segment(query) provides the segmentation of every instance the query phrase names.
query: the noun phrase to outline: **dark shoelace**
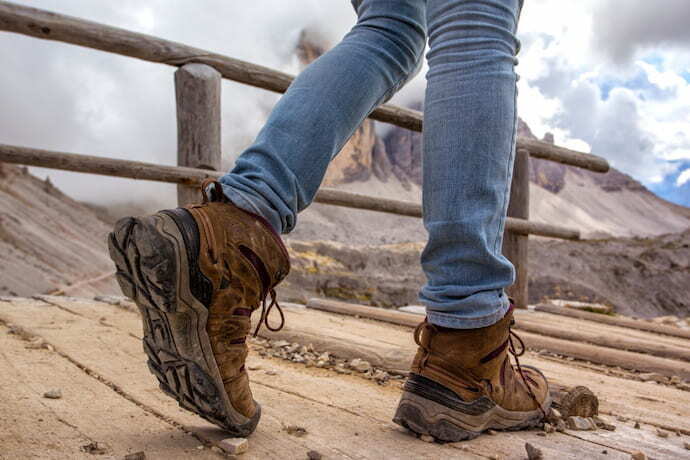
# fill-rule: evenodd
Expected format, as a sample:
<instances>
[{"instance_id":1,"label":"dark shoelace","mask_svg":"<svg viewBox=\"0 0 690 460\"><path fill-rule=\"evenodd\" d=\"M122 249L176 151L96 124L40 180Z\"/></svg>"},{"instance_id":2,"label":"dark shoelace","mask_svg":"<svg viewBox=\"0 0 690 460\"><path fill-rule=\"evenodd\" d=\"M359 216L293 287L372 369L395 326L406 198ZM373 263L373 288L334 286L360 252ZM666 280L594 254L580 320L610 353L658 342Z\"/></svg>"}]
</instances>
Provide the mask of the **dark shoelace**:
<instances>
[{"instance_id":1,"label":"dark shoelace","mask_svg":"<svg viewBox=\"0 0 690 460\"><path fill-rule=\"evenodd\" d=\"M547 415L535 394L530 383L526 377L519 361L520 356L524 355L526 348L523 340L512 330L512 326L516 323L513 319L509 326L508 352L513 355L516 365L517 370L526 388L528 393L541 412L545 419ZM513 341L514 337L519 343L520 349L518 352Z\"/></svg>"},{"instance_id":2,"label":"dark shoelace","mask_svg":"<svg viewBox=\"0 0 690 460\"><path fill-rule=\"evenodd\" d=\"M274 289L270 289L262 299L262 307L261 316L253 335L256 338L262 325L265 325L268 330L275 332L280 330L284 327L285 321L284 313L277 300L277 295ZM274 306L275 306L280 315L280 325L274 328L270 325L268 319L270 313ZM271 301L267 308L267 300L269 293L271 297Z\"/></svg>"}]
</instances>

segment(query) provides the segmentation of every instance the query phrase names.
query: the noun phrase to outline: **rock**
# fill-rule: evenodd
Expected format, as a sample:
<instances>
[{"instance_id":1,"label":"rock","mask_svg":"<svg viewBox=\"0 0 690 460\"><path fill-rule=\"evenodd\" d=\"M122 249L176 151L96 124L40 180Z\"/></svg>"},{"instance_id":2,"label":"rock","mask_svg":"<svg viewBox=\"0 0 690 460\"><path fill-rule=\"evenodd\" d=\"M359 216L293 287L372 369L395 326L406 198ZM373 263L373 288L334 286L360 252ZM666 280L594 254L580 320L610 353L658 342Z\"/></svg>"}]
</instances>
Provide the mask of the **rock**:
<instances>
[{"instance_id":1,"label":"rock","mask_svg":"<svg viewBox=\"0 0 690 460\"><path fill-rule=\"evenodd\" d=\"M562 420L562 415L559 410L553 407L551 407L548 414L547 415L547 421L552 422L550 423L555 424L559 421L557 420Z\"/></svg>"},{"instance_id":2,"label":"rock","mask_svg":"<svg viewBox=\"0 0 690 460\"><path fill-rule=\"evenodd\" d=\"M564 432L566 428L566 424L564 420L560 419L559 419L556 424L556 428L555 426L557 432Z\"/></svg>"},{"instance_id":3,"label":"rock","mask_svg":"<svg viewBox=\"0 0 690 460\"><path fill-rule=\"evenodd\" d=\"M243 453L248 450L248 442L246 438L226 438L219 442L218 445L221 449L228 453L232 455L238 455Z\"/></svg>"},{"instance_id":4,"label":"rock","mask_svg":"<svg viewBox=\"0 0 690 460\"><path fill-rule=\"evenodd\" d=\"M425 435L421 435L419 439L423 441L423 442L432 443L434 442L434 438L432 436L424 434Z\"/></svg>"},{"instance_id":5,"label":"rock","mask_svg":"<svg viewBox=\"0 0 690 460\"><path fill-rule=\"evenodd\" d=\"M638 375L639 378L644 382L654 381L655 382L663 382L666 380L665 377L657 373L643 373Z\"/></svg>"},{"instance_id":6,"label":"rock","mask_svg":"<svg viewBox=\"0 0 690 460\"><path fill-rule=\"evenodd\" d=\"M543 460L544 458L542 450L532 444L528 442L525 445L528 460Z\"/></svg>"},{"instance_id":7,"label":"rock","mask_svg":"<svg viewBox=\"0 0 690 460\"><path fill-rule=\"evenodd\" d=\"M294 353L301 349L301 345L297 343L293 343L284 348L287 353Z\"/></svg>"},{"instance_id":8,"label":"rock","mask_svg":"<svg viewBox=\"0 0 690 460\"><path fill-rule=\"evenodd\" d=\"M135 453L125 455L124 460L144 460L146 459L146 455L144 451L140 451Z\"/></svg>"},{"instance_id":9,"label":"rock","mask_svg":"<svg viewBox=\"0 0 690 460\"><path fill-rule=\"evenodd\" d=\"M60 389L53 389L48 391L43 394L43 397L49 399L60 399L62 398L62 394Z\"/></svg>"},{"instance_id":10,"label":"rock","mask_svg":"<svg viewBox=\"0 0 690 460\"><path fill-rule=\"evenodd\" d=\"M37 337L35 338L30 340L25 346L26 349L43 349L47 348L47 344L45 340L43 338Z\"/></svg>"},{"instance_id":11,"label":"rock","mask_svg":"<svg viewBox=\"0 0 690 460\"><path fill-rule=\"evenodd\" d=\"M294 354L291 358L291 361L298 363L304 363L305 361L304 357L302 355L298 354Z\"/></svg>"},{"instance_id":12,"label":"rock","mask_svg":"<svg viewBox=\"0 0 690 460\"><path fill-rule=\"evenodd\" d=\"M271 343L271 347L274 348L281 348L286 347L290 345L290 343L284 340L279 340L275 341L272 341Z\"/></svg>"},{"instance_id":13,"label":"rock","mask_svg":"<svg viewBox=\"0 0 690 460\"><path fill-rule=\"evenodd\" d=\"M338 363L333 369L334 370L338 373L343 374L351 374L351 372L348 368L347 370L342 363Z\"/></svg>"},{"instance_id":14,"label":"rock","mask_svg":"<svg viewBox=\"0 0 690 460\"><path fill-rule=\"evenodd\" d=\"M541 437L545 437L547 435L546 432L542 431L541 432L537 432L536 435Z\"/></svg>"},{"instance_id":15,"label":"rock","mask_svg":"<svg viewBox=\"0 0 690 460\"><path fill-rule=\"evenodd\" d=\"M307 456L308 460L321 460L322 458L322 453L321 455L318 451L312 450L311 450L307 452Z\"/></svg>"},{"instance_id":16,"label":"rock","mask_svg":"<svg viewBox=\"0 0 690 460\"><path fill-rule=\"evenodd\" d=\"M622 422L624 423L629 421L630 420L626 417L622 416L617 416L617 421Z\"/></svg>"},{"instance_id":17,"label":"rock","mask_svg":"<svg viewBox=\"0 0 690 460\"><path fill-rule=\"evenodd\" d=\"M634 428L636 429L640 429L640 425L639 421L635 421Z\"/></svg>"},{"instance_id":18,"label":"rock","mask_svg":"<svg viewBox=\"0 0 690 460\"><path fill-rule=\"evenodd\" d=\"M273 370L266 370L265 373L266 375L270 375L273 376L278 374L279 373Z\"/></svg>"},{"instance_id":19,"label":"rock","mask_svg":"<svg viewBox=\"0 0 690 460\"><path fill-rule=\"evenodd\" d=\"M496 435L498 433L495 430L491 429L490 429L486 431L486 434L492 436Z\"/></svg>"},{"instance_id":20,"label":"rock","mask_svg":"<svg viewBox=\"0 0 690 460\"><path fill-rule=\"evenodd\" d=\"M648 458L646 454L640 451L635 451L631 453L631 460L647 460L647 458Z\"/></svg>"},{"instance_id":21,"label":"rock","mask_svg":"<svg viewBox=\"0 0 690 460\"><path fill-rule=\"evenodd\" d=\"M571 416L566 419L566 424L568 428L572 430L587 431L596 429L596 426L591 419L586 418L577 416Z\"/></svg>"},{"instance_id":22,"label":"rock","mask_svg":"<svg viewBox=\"0 0 690 460\"><path fill-rule=\"evenodd\" d=\"M381 384L386 383L389 379L390 377L388 373L384 371L380 370L376 370L373 375L373 379L376 380L377 383Z\"/></svg>"},{"instance_id":23,"label":"rock","mask_svg":"<svg viewBox=\"0 0 690 460\"><path fill-rule=\"evenodd\" d=\"M684 442L684 447L686 450L690 450L690 442Z\"/></svg>"},{"instance_id":24,"label":"rock","mask_svg":"<svg viewBox=\"0 0 690 460\"><path fill-rule=\"evenodd\" d=\"M325 352L318 356L318 360L320 361L324 361L328 362L330 359L330 354L327 352Z\"/></svg>"},{"instance_id":25,"label":"rock","mask_svg":"<svg viewBox=\"0 0 690 460\"><path fill-rule=\"evenodd\" d=\"M328 361L320 360L319 359L316 363L316 367L320 368L324 368L328 366L329 365Z\"/></svg>"},{"instance_id":26,"label":"rock","mask_svg":"<svg viewBox=\"0 0 690 460\"><path fill-rule=\"evenodd\" d=\"M369 362L357 358L350 361L349 367L361 373L365 373L371 369L371 366Z\"/></svg>"},{"instance_id":27,"label":"rock","mask_svg":"<svg viewBox=\"0 0 690 460\"><path fill-rule=\"evenodd\" d=\"M295 425L290 425L285 428L286 432L291 435L298 437L302 437L306 435L307 434L307 430L303 427Z\"/></svg>"},{"instance_id":28,"label":"rock","mask_svg":"<svg viewBox=\"0 0 690 460\"><path fill-rule=\"evenodd\" d=\"M669 434L668 432L661 429L657 429L656 432L657 432L657 436L663 438L668 438Z\"/></svg>"},{"instance_id":29,"label":"rock","mask_svg":"<svg viewBox=\"0 0 690 460\"><path fill-rule=\"evenodd\" d=\"M550 423L545 423L543 429L544 432L547 433L552 433L555 431L555 427Z\"/></svg>"},{"instance_id":30,"label":"rock","mask_svg":"<svg viewBox=\"0 0 690 460\"><path fill-rule=\"evenodd\" d=\"M80 449L83 452L94 455L104 455L107 451L107 447L102 443L94 441L87 444L81 446Z\"/></svg>"},{"instance_id":31,"label":"rock","mask_svg":"<svg viewBox=\"0 0 690 460\"><path fill-rule=\"evenodd\" d=\"M597 428L603 429L609 431L615 431L616 429L615 425L612 424L602 418L598 416L597 416L592 417L592 418Z\"/></svg>"},{"instance_id":32,"label":"rock","mask_svg":"<svg viewBox=\"0 0 690 460\"><path fill-rule=\"evenodd\" d=\"M675 375L670 378L670 383L674 385L680 384L684 382L683 381L679 376L675 376Z\"/></svg>"}]
</instances>

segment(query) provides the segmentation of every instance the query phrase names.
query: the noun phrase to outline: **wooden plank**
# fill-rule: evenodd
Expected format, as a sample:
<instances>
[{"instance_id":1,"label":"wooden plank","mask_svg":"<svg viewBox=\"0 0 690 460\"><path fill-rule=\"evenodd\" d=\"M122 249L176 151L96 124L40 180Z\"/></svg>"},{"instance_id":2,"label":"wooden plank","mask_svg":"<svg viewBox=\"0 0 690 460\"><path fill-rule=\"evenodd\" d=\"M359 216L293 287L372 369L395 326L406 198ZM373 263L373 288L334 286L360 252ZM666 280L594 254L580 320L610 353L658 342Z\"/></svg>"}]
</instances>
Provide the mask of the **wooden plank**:
<instances>
[{"instance_id":1,"label":"wooden plank","mask_svg":"<svg viewBox=\"0 0 690 460\"><path fill-rule=\"evenodd\" d=\"M191 168L164 166L148 163L52 151L0 144L0 161L42 167L104 175L191 185L200 184L204 179L221 177L223 172ZM413 217L422 217L421 204L405 201L380 198L329 188L322 188L317 193L315 201L321 203L374 211L385 212ZM579 239L580 231L547 224L508 217L506 221L506 230L522 234L533 234L548 237L567 239Z\"/></svg>"},{"instance_id":2,"label":"wooden plank","mask_svg":"<svg viewBox=\"0 0 690 460\"><path fill-rule=\"evenodd\" d=\"M177 117L178 166L217 171L221 169L221 74L209 65L191 63L180 67L175 73L175 82ZM178 185L178 205L183 206L201 202L201 196L198 187L191 187L184 185Z\"/></svg>"},{"instance_id":3,"label":"wooden plank","mask_svg":"<svg viewBox=\"0 0 690 460\"><path fill-rule=\"evenodd\" d=\"M528 236L511 232L506 232L503 237L503 253L513 264L515 268L515 282L506 290L508 295L512 298L517 308L527 308L528 302ZM518 149L515 158L507 216L529 220L529 152L524 149Z\"/></svg>"},{"instance_id":4,"label":"wooden plank","mask_svg":"<svg viewBox=\"0 0 690 460\"><path fill-rule=\"evenodd\" d=\"M26 6L0 1L0 29L37 38L64 42L140 59L179 67L189 63L201 63L213 67L225 78L253 86L281 93L285 92L294 78L288 74L265 67L171 41L151 36ZM609 168L608 162L603 158L555 146L541 141L518 138L517 143L519 148L526 148L539 157L599 172L607 172ZM420 132L422 128L422 114L417 111L390 105L382 105L371 112L370 118Z\"/></svg>"},{"instance_id":5,"label":"wooden plank","mask_svg":"<svg viewBox=\"0 0 690 460\"><path fill-rule=\"evenodd\" d=\"M552 305L544 304L540 304L535 306L536 311L591 321L604 324L617 326L660 334L690 339L690 330L685 330L680 328L627 318L604 315L570 308L559 307Z\"/></svg>"},{"instance_id":6,"label":"wooden plank","mask_svg":"<svg viewBox=\"0 0 690 460\"><path fill-rule=\"evenodd\" d=\"M424 444L403 433L397 426L391 424L390 419L399 398L399 388L390 386L381 387L356 376L343 376L324 369L309 368L291 363L258 357L254 354L250 354L248 365L253 371L254 393L264 406L264 416L275 411L295 415L310 433L317 433L321 430L334 430L333 424L345 432L336 432L333 436L356 436L351 441L360 443L362 447L358 458L378 458L393 451L392 458L400 458L400 452L406 452L405 458L445 457L458 454L470 459L479 454L483 459L497 454L501 458L517 458L524 455L524 442L530 442L543 448L546 454L566 458L580 458L583 454L591 458L600 458L601 447L597 444L582 444L571 438L560 434L542 438L534 431L502 434L498 436L483 436L471 442L443 446ZM49 299L60 305L65 313L91 319L109 327L116 328L129 337L140 333L141 327L140 320L135 313L109 305L74 299L56 297ZM328 420L316 417L313 421L310 415L305 413L304 401L342 410L351 415L356 414L363 418L348 424L348 417L341 414L324 414ZM274 401L278 406L271 405L263 391L263 387L299 396L304 400L294 406L284 399ZM334 319L331 315L304 309L288 311L288 315L297 314L319 315ZM357 322L354 329L361 331L362 327L381 327L380 323L367 324L353 319L335 317L337 322L343 319ZM606 458L627 458L616 446ZM56 324L54 316L47 324ZM348 455L353 455L350 450L342 450ZM255 434L250 440L253 446ZM371 431L366 435L362 433L366 430ZM401 330L397 330L399 339ZM333 328L337 323L330 323Z\"/></svg>"},{"instance_id":7,"label":"wooden plank","mask_svg":"<svg viewBox=\"0 0 690 460\"><path fill-rule=\"evenodd\" d=\"M208 449L197 449L202 443L177 427L161 419L126 399L55 352L45 349L27 348L28 343L15 334L9 335L7 327L0 326L0 391L0 418L4 421L0 425L0 458L93 458L92 454L83 451L81 447L96 442L105 448L104 454L121 458L128 454L144 451L147 459L219 458ZM61 390L63 398L54 400L42 398L44 392L56 388Z\"/></svg>"},{"instance_id":8,"label":"wooden plank","mask_svg":"<svg viewBox=\"0 0 690 460\"><path fill-rule=\"evenodd\" d=\"M601 396L603 412L623 415L690 434L686 416L690 394L664 386L626 380L590 370L572 363L543 358L529 352L522 363L536 365L545 371L550 380L572 385L584 382ZM358 357L367 359L367 355L357 355L353 350L365 351L374 356L388 354L382 348L398 348L400 353L408 355L408 362L416 348L412 341L409 329L378 322L330 314L303 308L286 308L289 332L295 340L289 341L314 345L317 350L333 351L325 341L320 348L310 341L315 331L321 331L322 336L340 343L344 352L341 357ZM379 395L366 395L360 387L347 387L346 382L358 378L348 376L314 379L314 375L330 375L325 370L312 368L306 369L300 365L276 366L272 360L267 361L250 354L249 366L280 371L277 375L269 376L260 372L252 373L252 379L255 383L277 386L293 392L297 391L309 398L322 398L323 403L336 404L349 409L363 407L369 416L375 416L383 422L388 421L397 401L397 391L388 387L373 386L378 390L385 390L394 393L386 402L386 397ZM93 319L99 319L130 334L140 334L139 318L135 314L86 300L66 299L59 302L76 313L87 315ZM502 451L491 450L505 442L512 450L506 457L523 455L520 446L527 440L544 441L533 432L517 434L517 438L507 440L505 436L479 438L491 443L478 445L489 450L475 451L488 455ZM598 432L598 442L610 443L614 448L636 444L625 441L611 443L606 436L608 432ZM658 397L649 399L650 387ZM274 338L287 339L281 332ZM295 368L301 371L296 374L290 370ZM307 372L309 376L305 377L301 372ZM372 401L382 401L379 405Z\"/></svg>"},{"instance_id":9,"label":"wooden plank","mask_svg":"<svg viewBox=\"0 0 690 460\"><path fill-rule=\"evenodd\" d=\"M416 348L408 328L369 320L331 314L304 308L285 308L287 327L278 333L262 332L265 337L312 345L318 350L325 350L345 358L362 358L381 368L407 371ZM687 418L687 409L690 405L690 393L662 385L632 381L616 376L604 374L602 369L596 369L571 362L541 356L535 353L528 352L522 359L523 363L534 365L544 370L551 381L564 386L572 386L583 383L588 386L600 397L602 410L645 422L690 434L690 423ZM117 308L84 299L73 299L61 297L50 297L50 301L56 301L76 314L81 314L124 331L133 336L141 337L141 326L139 317L131 312L123 312ZM650 390L655 394L654 398L649 396Z\"/></svg>"},{"instance_id":10,"label":"wooden plank","mask_svg":"<svg viewBox=\"0 0 690 460\"><path fill-rule=\"evenodd\" d=\"M320 399L310 392L301 393L310 374L301 375L296 381L293 375L289 389L281 388L273 384L273 378L265 374L267 383L257 382L252 391L263 407L263 419L257 430L250 438L251 455L244 454L243 458L305 458L309 450L319 451L326 458L368 458L393 457L401 451L409 452L412 456L422 457L430 450L429 446L401 433L391 421L384 422L364 414L359 414L350 407L335 405L334 394L322 395ZM187 429L215 444L223 437L223 433L195 416L178 408L174 402L157 389L155 381L146 368L140 340L110 324L105 320L93 320L77 313L79 306L76 302L62 309L35 300L35 302L0 302L0 319L24 327L31 333L42 337L71 359L117 386L122 391L140 403L183 425ZM285 427L295 425L305 427L309 434L303 437L296 437L285 433ZM323 388L323 381L331 377L323 377L307 386L314 389ZM101 304L104 310L116 311L121 315L128 313L106 304ZM450 447L438 446L439 452L447 451ZM342 392L343 382L335 382Z\"/></svg>"},{"instance_id":11,"label":"wooden plank","mask_svg":"<svg viewBox=\"0 0 690 460\"><path fill-rule=\"evenodd\" d=\"M616 343L620 346L626 346L632 342L620 339L615 340L600 336L565 332L552 328L536 326L532 325L532 330L547 331L558 338L527 332L517 323L515 329L521 332L521 336L529 347L533 349L543 349L567 356L610 366L617 366L626 369L648 372L654 372L669 377L677 376L690 381L690 368L686 363L669 359L582 343L579 341L584 338L604 344ZM309 307L331 312L380 320L410 327L415 327L421 320L421 316L402 312L358 305L323 299L310 299L308 303ZM666 352L679 354L685 356L683 350L676 350L666 347ZM654 349L658 352L662 347L656 347L649 346L650 354Z\"/></svg>"}]
</instances>

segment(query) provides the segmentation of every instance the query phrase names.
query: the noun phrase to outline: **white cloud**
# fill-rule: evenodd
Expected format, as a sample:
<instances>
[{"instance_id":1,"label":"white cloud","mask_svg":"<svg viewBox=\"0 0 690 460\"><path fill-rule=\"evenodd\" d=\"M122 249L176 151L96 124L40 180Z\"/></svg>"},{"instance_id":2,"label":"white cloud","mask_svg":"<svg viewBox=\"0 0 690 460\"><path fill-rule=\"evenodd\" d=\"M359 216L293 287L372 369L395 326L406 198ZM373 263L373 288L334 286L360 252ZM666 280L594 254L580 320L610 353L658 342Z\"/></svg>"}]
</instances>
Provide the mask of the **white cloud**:
<instances>
[{"instance_id":1,"label":"white cloud","mask_svg":"<svg viewBox=\"0 0 690 460\"><path fill-rule=\"evenodd\" d=\"M675 183L677 187L680 187L684 185L688 182L690 181L690 167L689 169L685 169L677 178Z\"/></svg>"}]
</instances>

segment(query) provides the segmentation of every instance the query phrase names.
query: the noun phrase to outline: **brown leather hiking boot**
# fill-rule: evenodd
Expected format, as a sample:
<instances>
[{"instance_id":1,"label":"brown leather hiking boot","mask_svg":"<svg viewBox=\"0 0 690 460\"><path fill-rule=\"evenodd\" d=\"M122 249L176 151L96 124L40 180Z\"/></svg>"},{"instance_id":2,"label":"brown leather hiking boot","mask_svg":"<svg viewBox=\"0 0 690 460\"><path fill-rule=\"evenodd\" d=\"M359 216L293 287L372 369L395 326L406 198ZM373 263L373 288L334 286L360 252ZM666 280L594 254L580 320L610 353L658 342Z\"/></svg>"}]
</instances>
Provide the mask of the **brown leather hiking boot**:
<instances>
[{"instance_id":1,"label":"brown leather hiking boot","mask_svg":"<svg viewBox=\"0 0 690 460\"><path fill-rule=\"evenodd\" d=\"M418 434L430 435L440 442L455 442L474 438L487 429L516 430L536 426L542 421L551 404L546 378L536 368L520 365L517 357L524 353L524 343L509 329L514 322L511 308L504 318L494 325L485 328L464 330L438 327L424 321L415 330L415 340L419 348L412 365L411 375L406 384L393 421ZM516 357L516 366L511 366L508 351ZM514 347L514 338L520 343L520 351Z\"/></svg>"},{"instance_id":2,"label":"brown leather hiking boot","mask_svg":"<svg viewBox=\"0 0 690 460\"><path fill-rule=\"evenodd\" d=\"M246 437L255 429L260 417L260 407L253 399L244 363L248 352L246 341L250 328L250 314L261 305L263 309L256 333L263 322L268 326L268 313L275 304L281 315L279 330L283 323L282 311L275 301L274 287L289 273L289 257L281 239L263 219L237 208L226 200L217 182L212 182L212 201L202 186L205 201L199 205L161 211L148 217L130 217L119 220L109 238L110 256L116 265L118 281L124 293L136 302L142 314L144 329L144 349L148 356L148 367L158 379L162 390L177 400L182 407L194 412L237 436ZM268 294L273 298L271 304L266 308Z\"/></svg>"}]
</instances>

